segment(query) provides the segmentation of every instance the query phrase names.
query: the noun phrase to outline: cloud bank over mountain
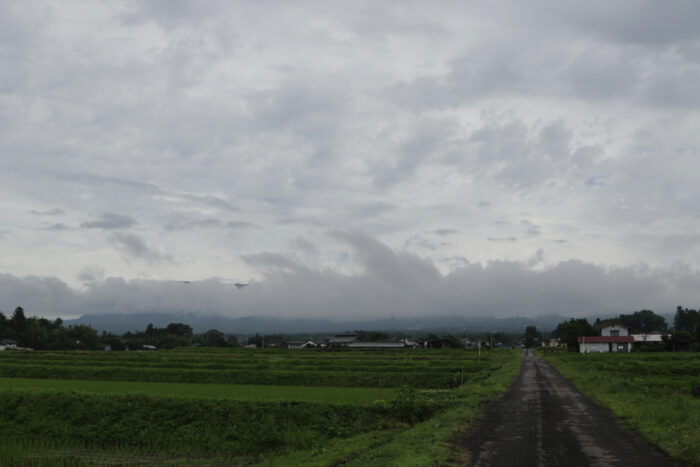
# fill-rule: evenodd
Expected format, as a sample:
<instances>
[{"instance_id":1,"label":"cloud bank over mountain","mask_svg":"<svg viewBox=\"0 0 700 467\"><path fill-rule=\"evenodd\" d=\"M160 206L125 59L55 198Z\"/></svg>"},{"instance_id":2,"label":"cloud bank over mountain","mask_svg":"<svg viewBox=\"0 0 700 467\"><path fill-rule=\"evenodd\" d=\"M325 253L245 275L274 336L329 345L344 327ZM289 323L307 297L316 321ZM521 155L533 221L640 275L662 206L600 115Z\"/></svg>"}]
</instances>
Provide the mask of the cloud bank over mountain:
<instances>
[{"instance_id":1,"label":"cloud bank over mountain","mask_svg":"<svg viewBox=\"0 0 700 467\"><path fill-rule=\"evenodd\" d=\"M215 314L234 318L252 315L285 318L320 318L341 321L394 317L480 316L511 317L516 315L532 317L554 314L570 317L612 314L650 308L663 312L672 311L677 304L693 305L700 282L700 274L682 266L672 270L655 270L645 267L605 268L575 260L535 269L532 264L510 261L496 261L484 264L466 262L444 276L432 262L405 251L395 251L370 236L355 232L334 232L333 236L349 246L357 271L350 273L311 268L302 261L277 253L256 254L247 258L248 262L261 271L262 279L242 288L215 278L194 282L109 279L90 281L82 292L72 289L56 278L0 276L0 293L2 310L8 313L17 305L22 304L28 313L51 317L90 314L153 312L170 313Z\"/></svg>"}]
</instances>

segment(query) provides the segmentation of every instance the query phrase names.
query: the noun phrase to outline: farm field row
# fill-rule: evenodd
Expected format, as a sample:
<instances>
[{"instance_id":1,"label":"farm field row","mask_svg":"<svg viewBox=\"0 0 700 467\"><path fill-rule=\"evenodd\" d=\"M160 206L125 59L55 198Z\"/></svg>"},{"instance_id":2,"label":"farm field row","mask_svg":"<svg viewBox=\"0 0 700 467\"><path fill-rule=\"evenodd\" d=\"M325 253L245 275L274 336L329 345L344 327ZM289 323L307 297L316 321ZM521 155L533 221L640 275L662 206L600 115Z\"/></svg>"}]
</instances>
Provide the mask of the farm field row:
<instances>
[{"instance_id":1,"label":"farm field row","mask_svg":"<svg viewBox=\"0 0 700 467\"><path fill-rule=\"evenodd\" d=\"M365 388L313 387L265 385L237 385L223 384L167 383L113 381L23 378L0 378L0 391L71 392L90 394L123 395L143 395L185 398L202 398L225 399L244 401L275 402L292 401L315 402L335 404L370 405L375 401L381 399L389 402L394 399L397 390L393 388Z\"/></svg>"},{"instance_id":2,"label":"farm field row","mask_svg":"<svg viewBox=\"0 0 700 467\"><path fill-rule=\"evenodd\" d=\"M474 352L429 351L361 352L285 351L253 353L239 349L226 353L214 352L208 357L200 351L191 352L191 360L185 351L169 352L86 352L64 353L48 352L6 353L0 354L0 377L56 379L107 380L112 381L275 385L358 387L396 387L407 385L419 388L444 389L472 378L480 378L494 369L487 359L478 359Z\"/></svg>"},{"instance_id":3,"label":"farm field row","mask_svg":"<svg viewBox=\"0 0 700 467\"><path fill-rule=\"evenodd\" d=\"M547 360L584 393L613 410L616 415L622 418L629 427L676 458L692 465L700 465L700 353L668 353L582 354L565 352L545 353Z\"/></svg>"},{"instance_id":4,"label":"farm field row","mask_svg":"<svg viewBox=\"0 0 700 467\"><path fill-rule=\"evenodd\" d=\"M336 369L362 367L370 370L377 367L401 370L407 368L433 368L452 367L455 363L475 365L482 363L473 352L422 349L415 351L400 350L362 351L276 350L227 349L227 353L212 351L209 355L199 350L187 348L165 352L161 351L109 352L12 352L0 354L0 362L28 362L49 361L55 364L68 363L74 365L83 364L92 365L106 362L122 366L156 366L162 368L169 366L184 366L194 368L209 368L214 369L243 368L279 369L305 367L320 369L327 368Z\"/></svg>"},{"instance_id":5,"label":"farm field row","mask_svg":"<svg viewBox=\"0 0 700 467\"><path fill-rule=\"evenodd\" d=\"M521 361L515 351L489 352L478 361L474 352L313 352L298 353L263 351L251 359L299 361L303 367L326 361L372 362L376 366L411 366L413 357L434 356L436 361L452 363L436 370L429 365L410 369L416 379L399 387L344 387L362 377L360 365L352 371L295 371L268 370L269 385L241 385L217 384L206 378L199 384L110 381L62 378L0 378L0 464L21 464L31 458L47 463L83 462L159 464L177 462L188 464L208 463L282 465L402 465L409 461L414 465L432 465L449 460L453 450L449 439L477 414L480 403L503 392L517 372ZM63 361L83 359L102 362L105 372L123 375L132 370L118 367L124 352L61 353ZM57 372L75 368L69 365L49 366L52 354L35 352L0 360L0 367L45 367ZM464 384L454 388L424 389L424 380L456 381L456 370L465 367ZM314 384L321 374L337 378L333 385L283 385L287 372ZM187 351L158 351L145 357L169 365L172 359L186 359ZM240 357L240 351L206 353L198 350L196 360L207 361ZM240 369L197 372L209 378L221 373L262 374L260 370ZM142 370L177 373L177 369L156 367ZM143 357L128 355L126 361ZM41 365L34 365L33 359L42 360Z\"/></svg>"}]
</instances>

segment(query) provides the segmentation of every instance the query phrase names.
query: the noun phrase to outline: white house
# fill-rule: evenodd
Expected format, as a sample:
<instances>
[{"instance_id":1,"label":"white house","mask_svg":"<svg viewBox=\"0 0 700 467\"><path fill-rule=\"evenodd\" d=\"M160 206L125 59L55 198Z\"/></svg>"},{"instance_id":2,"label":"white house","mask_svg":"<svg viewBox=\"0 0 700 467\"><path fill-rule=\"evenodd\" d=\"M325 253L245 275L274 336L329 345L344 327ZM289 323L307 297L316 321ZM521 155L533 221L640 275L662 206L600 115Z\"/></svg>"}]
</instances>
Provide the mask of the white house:
<instances>
[{"instance_id":1,"label":"white house","mask_svg":"<svg viewBox=\"0 0 700 467\"><path fill-rule=\"evenodd\" d=\"M601 329L601 336L606 337L629 336L629 331L627 327L619 325L610 325L612 326L607 326Z\"/></svg>"},{"instance_id":2,"label":"white house","mask_svg":"<svg viewBox=\"0 0 700 467\"><path fill-rule=\"evenodd\" d=\"M580 353L587 353L630 352L635 341L634 337L629 335L628 328L618 325L604 327L601 331L601 336L582 336L578 338Z\"/></svg>"}]
</instances>

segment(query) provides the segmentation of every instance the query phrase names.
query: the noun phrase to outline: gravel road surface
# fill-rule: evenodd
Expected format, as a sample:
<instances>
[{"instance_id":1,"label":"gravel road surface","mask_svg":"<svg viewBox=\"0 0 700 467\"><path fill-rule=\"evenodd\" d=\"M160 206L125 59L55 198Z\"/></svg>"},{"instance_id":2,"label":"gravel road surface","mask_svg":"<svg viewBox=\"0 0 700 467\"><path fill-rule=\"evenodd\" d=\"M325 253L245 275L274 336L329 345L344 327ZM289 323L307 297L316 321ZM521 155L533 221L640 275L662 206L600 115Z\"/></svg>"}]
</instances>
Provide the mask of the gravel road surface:
<instances>
[{"instance_id":1,"label":"gravel road surface","mask_svg":"<svg viewBox=\"0 0 700 467\"><path fill-rule=\"evenodd\" d=\"M469 451L472 466L487 467L512 466L649 466L660 467L677 465L660 452L624 429L609 409L599 406L581 394L575 387L544 360L525 350L523 354L523 366L514 384L501 401L490 404L486 407L484 418L465 433L458 443Z\"/></svg>"}]
</instances>

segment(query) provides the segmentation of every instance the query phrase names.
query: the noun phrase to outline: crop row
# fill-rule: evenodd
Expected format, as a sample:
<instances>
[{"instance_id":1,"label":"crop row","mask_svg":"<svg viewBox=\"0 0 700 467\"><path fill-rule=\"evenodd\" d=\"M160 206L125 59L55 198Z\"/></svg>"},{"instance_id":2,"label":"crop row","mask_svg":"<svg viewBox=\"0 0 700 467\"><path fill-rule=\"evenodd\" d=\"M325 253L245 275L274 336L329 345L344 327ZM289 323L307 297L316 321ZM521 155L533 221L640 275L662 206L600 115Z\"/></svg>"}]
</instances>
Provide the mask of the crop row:
<instances>
[{"instance_id":1,"label":"crop row","mask_svg":"<svg viewBox=\"0 0 700 467\"><path fill-rule=\"evenodd\" d=\"M26 378L0 378L0 390L24 391L77 392L89 394L115 394L119 395L138 394L169 397L223 399L242 401L271 402L290 401L348 405L349 404L365 406L374 404L378 400L393 401L400 388L322 387L267 385L256 385L201 383L143 382ZM452 393L448 390L423 390L420 394L429 394L434 400L440 395L444 398Z\"/></svg>"},{"instance_id":2,"label":"crop row","mask_svg":"<svg viewBox=\"0 0 700 467\"><path fill-rule=\"evenodd\" d=\"M278 351L273 353L269 351L247 352L233 351L227 354L217 353L208 354L175 352L36 352L29 353L15 352L0 354L0 360L29 360L40 358L98 361L135 361L172 362L178 361L189 362L273 362L277 363L286 362L297 364L310 362L314 365L361 365L365 366L393 364L400 363L421 366L451 365L457 362L477 361L476 354L469 352L454 353L452 358L424 358L424 352L409 352L365 355L365 351L343 352L336 353L324 352L292 352Z\"/></svg>"},{"instance_id":3,"label":"crop row","mask_svg":"<svg viewBox=\"0 0 700 467\"><path fill-rule=\"evenodd\" d=\"M355 352L344 358L329 358L318 352L316 358L306 358L296 357L283 353L277 355L266 353L261 355L253 354L212 355L206 358L200 355L193 356L186 354L164 352L94 352L90 353L72 352L55 353L51 352L11 352L3 354L0 358L22 360L38 358L93 360L127 361L140 360L157 362L162 361L218 362L293 362L297 363L310 362L321 365L358 364L369 365L384 364L388 362L420 365L421 366L449 364L459 361L477 361L477 359L471 359L467 353L462 358L446 359L431 359L403 358L386 356L374 358L357 358L362 352Z\"/></svg>"},{"instance_id":4,"label":"crop row","mask_svg":"<svg viewBox=\"0 0 700 467\"><path fill-rule=\"evenodd\" d=\"M355 371L378 372L434 371L456 371L463 367L468 372L477 371L485 366L485 362L468 361L465 365L459 367L459 361L427 366L392 362L385 362L381 364L367 365L359 363L330 365L328 361L320 366L314 362L297 362L291 361L275 362L271 361L263 362L254 362L236 361L232 362L218 361L193 362L189 361L153 361L145 360L121 361L90 359L53 358L44 356L30 359L0 359L0 365L13 364L24 364L54 366L58 367L63 366L109 366L119 368L160 368L214 370L236 370L240 371L257 370L329 371Z\"/></svg>"},{"instance_id":5,"label":"crop row","mask_svg":"<svg viewBox=\"0 0 700 467\"><path fill-rule=\"evenodd\" d=\"M214 370L142 368L124 368L104 366L95 367L51 366L24 364L1 364L0 369L0 376L5 377L77 379L120 381L217 383L236 384L261 384L303 386L383 387L396 387L407 385L419 388L427 388L440 389L452 386L461 381L461 375L456 371L447 371L393 372L381 373L361 371L352 372L346 371L322 371L256 370L234 371ZM485 368L477 372L465 373L465 380L478 377L489 369Z\"/></svg>"}]
</instances>

